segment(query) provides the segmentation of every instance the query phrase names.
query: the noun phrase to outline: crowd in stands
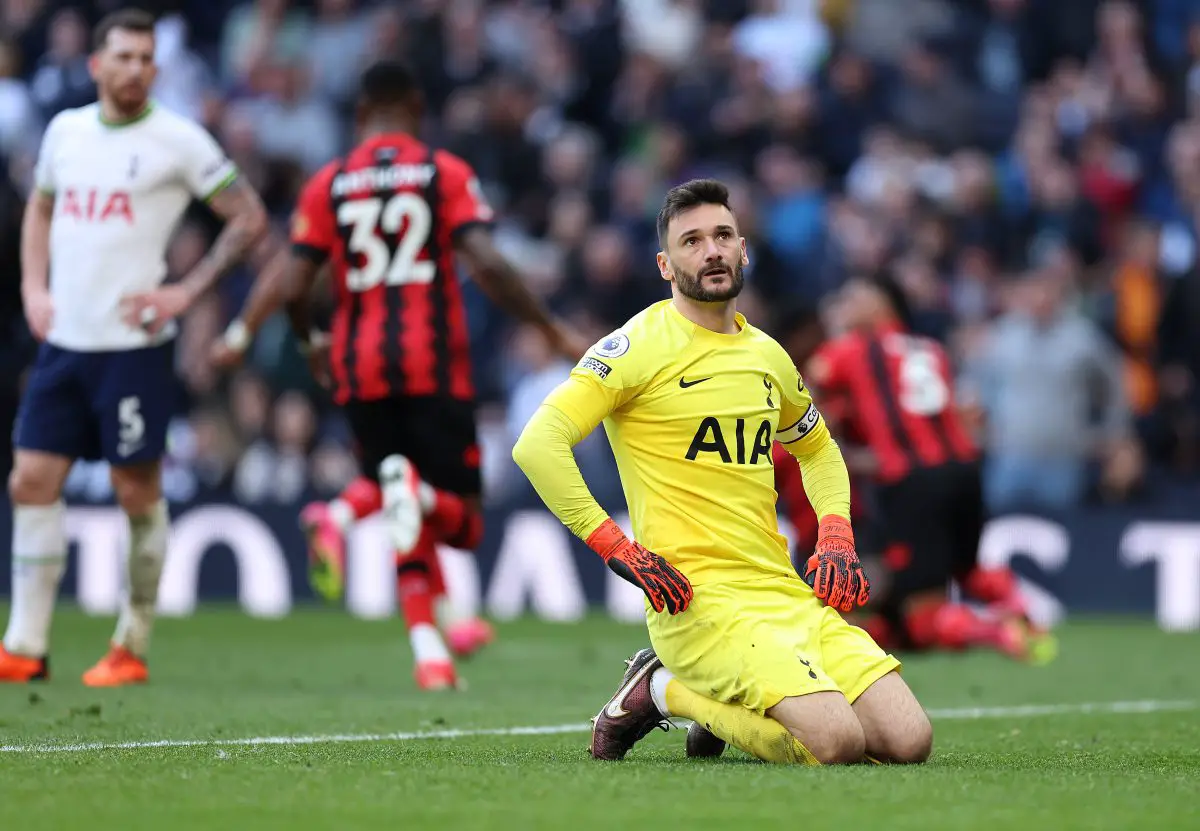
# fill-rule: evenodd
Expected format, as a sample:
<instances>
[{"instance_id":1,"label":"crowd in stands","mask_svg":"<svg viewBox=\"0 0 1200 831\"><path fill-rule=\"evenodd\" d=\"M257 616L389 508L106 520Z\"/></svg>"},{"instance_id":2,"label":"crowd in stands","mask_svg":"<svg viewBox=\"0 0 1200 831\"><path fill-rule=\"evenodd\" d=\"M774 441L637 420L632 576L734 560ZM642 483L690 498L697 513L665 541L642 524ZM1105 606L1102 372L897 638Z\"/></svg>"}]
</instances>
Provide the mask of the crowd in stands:
<instances>
[{"instance_id":1,"label":"crowd in stands","mask_svg":"<svg viewBox=\"0 0 1200 831\"><path fill-rule=\"evenodd\" d=\"M353 96L359 70L376 57L402 57L418 70L427 92L426 139L470 161L498 215L501 246L555 309L598 338L668 291L655 266L655 213L667 187L697 175L728 181L751 260L742 309L753 322L774 333L789 310L811 307L837 332L836 291L853 274L888 274L902 284L919 330L949 345L989 458L986 489L991 507L1068 507L1086 500L1144 499L1160 478L1194 481L1200 470L1200 280L1195 211L1200 205L1200 1L1164 0L410 0L404 2L179 0L144 4L159 14L157 100L204 123L258 188L282 231L304 178L353 142ZM221 488L250 503L335 492L355 471L345 424L308 377L281 318L263 331L244 370L224 378L208 362L208 346L237 312L261 262L240 270L187 316L177 350L179 417L171 435L167 488L177 500ZM0 8L0 143L9 180L0 192L0 265L4 272L0 401L7 412L32 348L20 320L15 235L42 129L55 112L94 100L87 64L89 25L118 4L6 0ZM468 286L488 493L494 503L528 492L508 457L512 440L545 393L569 372L535 332L517 328ZM201 256L216 230L212 216L197 206L173 242L168 268L181 274ZM620 494L604 439L598 435L581 447L581 465L600 493ZM68 486L77 497L106 498L104 467L80 464Z\"/></svg>"}]
</instances>

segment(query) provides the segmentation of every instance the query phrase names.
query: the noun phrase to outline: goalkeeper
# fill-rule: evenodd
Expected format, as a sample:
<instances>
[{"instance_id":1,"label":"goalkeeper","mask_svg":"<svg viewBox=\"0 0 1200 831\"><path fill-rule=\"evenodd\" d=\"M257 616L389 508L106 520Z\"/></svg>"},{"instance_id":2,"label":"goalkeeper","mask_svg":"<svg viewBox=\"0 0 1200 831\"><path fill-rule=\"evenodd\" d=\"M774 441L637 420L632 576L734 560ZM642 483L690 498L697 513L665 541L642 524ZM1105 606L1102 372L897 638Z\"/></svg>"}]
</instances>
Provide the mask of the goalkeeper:
<instances>
[{"instance_id":1,"label":"goalkeeper","mask_svg":"<svg viewBox=\"0 0 1200 831\"><path fill-rule=\"evenodd\" d=\"M802 764L925 761L933 736L925 713L899 674L899 662L839 615L867 602L869 588L858 560L848 516L849 486L844 462L794 365L780 346L734 310L748 260L722 183L697 179L670 190L658 218L660 274L671 284L672 298L650 306L593 348L533 416L514 448L513 456L551 510L618 574L645 592L652 648L633 655L619 689L595 719L589 752L598 759L620 760L635 743L672 715L694 720L687 745L692 756L719 753L726 741L765 761ZM800 463L806 489L820 519L819 540L800 580L777 528L771 450L778 439ZM637 542L629 540L589 494L570 449L603 421L615 455Z\"/></svg>"}]
</instances>

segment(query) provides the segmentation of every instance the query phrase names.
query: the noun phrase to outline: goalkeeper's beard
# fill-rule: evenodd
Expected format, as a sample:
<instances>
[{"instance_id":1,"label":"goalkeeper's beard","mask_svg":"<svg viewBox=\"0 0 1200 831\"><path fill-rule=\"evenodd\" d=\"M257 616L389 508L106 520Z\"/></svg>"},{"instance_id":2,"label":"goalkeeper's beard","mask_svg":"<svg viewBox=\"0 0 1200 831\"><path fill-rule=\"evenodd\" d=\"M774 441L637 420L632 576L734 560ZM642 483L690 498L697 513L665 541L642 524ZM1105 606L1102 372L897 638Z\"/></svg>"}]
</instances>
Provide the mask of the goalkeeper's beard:
<instances>
[{"instance_id":1,"label":"goalkeeper's beard","mask_svg":"<svg viewBox=\"0 0 1200 831\"><path fill-rule=\"evenodd\" d=\"M707 264L699 273L690 273L678 267L674 268L676 286L685 297L701 302L723 302L737 297L742 291L744 284L743 266L741 262L737 262L731 266L722 259L719 263ZM719 269L730 277L728 285L713 289L706 288L703 281L706 276L712 275Z\"/></svg>"}]
</instances>

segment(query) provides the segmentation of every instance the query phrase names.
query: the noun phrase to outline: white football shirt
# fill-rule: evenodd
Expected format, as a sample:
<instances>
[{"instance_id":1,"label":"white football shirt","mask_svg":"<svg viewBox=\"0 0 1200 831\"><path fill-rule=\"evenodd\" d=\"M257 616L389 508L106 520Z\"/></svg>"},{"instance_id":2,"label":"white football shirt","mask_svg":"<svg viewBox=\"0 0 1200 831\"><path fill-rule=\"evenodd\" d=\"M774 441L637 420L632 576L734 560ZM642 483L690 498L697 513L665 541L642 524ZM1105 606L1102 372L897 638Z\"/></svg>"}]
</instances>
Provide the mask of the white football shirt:
<instances>
[{"instance_id":1,"label":"white football shirt","mask_svg":"<svg viewBox=\"0 0 1200 831\"><path fill-rule=\"evenodd\" d=\"M42 143L35 174L36 187L55 198L50 237L50 289L55 313L48 340L59 347L80 351L133 350L163 342L174 335L174 325L154 337L121 321L120 302L123 297L157 288L166 276L166 250L176 226L192 198L208 200L234 181L238 171L213 138L199 125L152 103L143 116L118 126L104 121L98 104L64 111L51 120Z\"/></svg>"}]
</instances>

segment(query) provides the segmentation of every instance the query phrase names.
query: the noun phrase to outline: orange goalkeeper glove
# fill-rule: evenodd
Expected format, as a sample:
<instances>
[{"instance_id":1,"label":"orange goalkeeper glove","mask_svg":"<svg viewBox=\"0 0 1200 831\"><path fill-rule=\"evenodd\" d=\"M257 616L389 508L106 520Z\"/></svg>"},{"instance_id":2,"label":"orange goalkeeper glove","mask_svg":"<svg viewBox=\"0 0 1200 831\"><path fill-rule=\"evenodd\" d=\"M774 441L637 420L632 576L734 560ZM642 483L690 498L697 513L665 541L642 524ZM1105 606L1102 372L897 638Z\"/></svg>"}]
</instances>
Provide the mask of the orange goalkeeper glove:
<instances>
[{"instance_id":1,"label":"orange goalkeeper glove","mask_svg":"<svg viewBox=\"0 0 1200 831\"><path fill-rule=\"evenodd\" d=\"M636 586L644 592L654 610L661 613L664 609L673 615L686 610L693 597L693 590L686 577L662 557L629 540L611 518L604 521L586 540L589 547L602 557L608 567L620 577Z\"/></svg>"},{"instance_id":2,"label":"orange goalkeeper glove","mask_svg":"<svg viewBox=\"0 0 1200 831\"><path fill-rule=\"evenodd\" d=\"M852 528L848 520L836 515L829 515L820 521L818 539L814 553L807 561L804 579L818 597L828 605L844 612L850 612L857 606L864 606L869 600L870 586L856 552Z\"/></svg>"}]
</instances>

